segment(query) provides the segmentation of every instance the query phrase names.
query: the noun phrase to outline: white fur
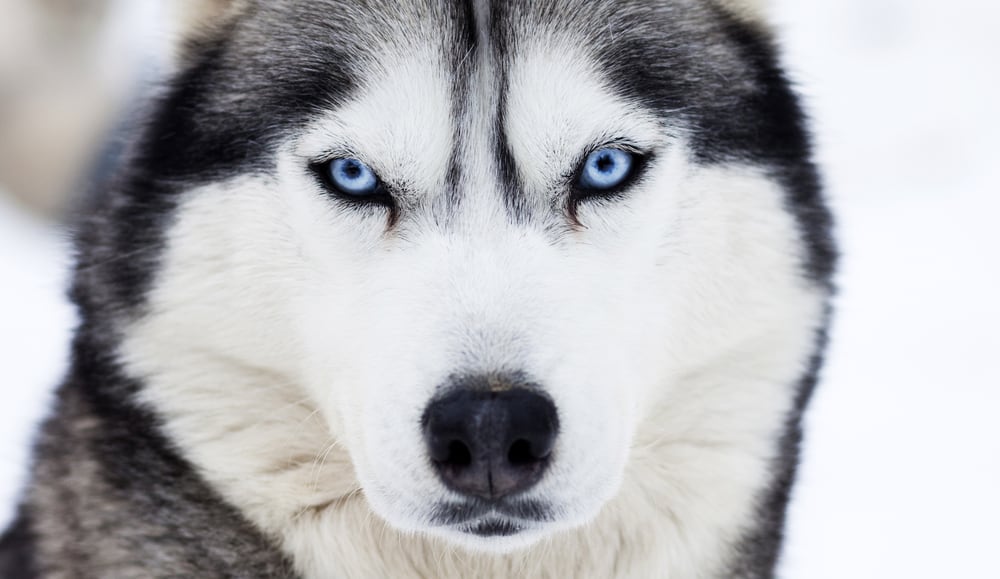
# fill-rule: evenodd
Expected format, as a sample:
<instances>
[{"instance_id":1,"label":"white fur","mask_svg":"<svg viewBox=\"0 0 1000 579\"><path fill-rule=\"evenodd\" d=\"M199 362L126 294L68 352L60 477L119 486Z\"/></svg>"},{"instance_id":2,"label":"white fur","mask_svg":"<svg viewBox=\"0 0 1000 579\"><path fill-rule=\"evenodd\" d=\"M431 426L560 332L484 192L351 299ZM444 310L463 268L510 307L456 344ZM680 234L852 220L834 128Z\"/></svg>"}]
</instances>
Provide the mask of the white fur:
<instances>
[{"instance_id":1,"label":"white fur","mask_svg":"<svg viewBox=\"0 0 1000 579\"><path fill-rule=\"evenodd\" d=\"M489 163L489 88L460 120L450 110L450 82L432 48L388 46L360 95L281 148L276 175L250 174L189 192L177 214L148 313L129 329L122 355L130 371L146 380L145 401L165 417L167 431L212 484L283 546L305 577L711 577L751 517L820 317L821 296L801 278L798 233L777 185L752 167L698 168L690 162L681 127L673 127L611 94L582 56L570 57L550 39L526 48L511 72L507 134L535 221L513 226L504 208L502 186ZM423 446L418 420L428 402L452 373L524 371L546 389L558 407L561 429L550 471L528 495L555 505L558 519L511 538L478 538L429 524L432 503L453 496L435 477ZM584 150L609 138L656 152L646 177L621 200L581 204L576 230L551 201L565 194L565 176ZM331 200L305 168L312 160L347 154L358 156L405 192L398 227L387 233L385 210L347 208ZM443 187L455 136L460 136L464 174L457 206L446 221L436 211L449 200Z\"/></svg>"}]
</instances>

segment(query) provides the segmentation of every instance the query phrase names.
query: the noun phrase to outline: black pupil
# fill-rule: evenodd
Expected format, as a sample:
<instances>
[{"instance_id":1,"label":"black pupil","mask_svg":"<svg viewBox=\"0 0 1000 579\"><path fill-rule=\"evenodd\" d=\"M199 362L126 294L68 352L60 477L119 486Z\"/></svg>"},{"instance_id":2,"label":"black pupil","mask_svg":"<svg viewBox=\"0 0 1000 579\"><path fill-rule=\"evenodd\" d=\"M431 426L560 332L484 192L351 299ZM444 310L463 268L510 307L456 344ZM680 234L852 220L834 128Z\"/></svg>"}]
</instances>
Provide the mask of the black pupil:
<instances>
[{"instance_id":1,"label":"black pupil","mask_svg":"<svg viewBox=\"0 0 1000 579\"><path fill-rule=\"evenodd\" d=\"M596 166L599 172L605 173L609 172L615 163L615 162L611 155L607 153L602 153L604 154L599 155L596 161Z\"/></svg>"},{"instance_id":2,"label":"black pupil","mask_svg":"<svg viewBox=\"0 0 1000 579\"><path fill-rule=\"evenodd\" d=\"M356 163L350 162L345 164L343 168L343 174L349 179L356 179L361 176L362 172L360 166Z\"/></svg>"}]
</instances>

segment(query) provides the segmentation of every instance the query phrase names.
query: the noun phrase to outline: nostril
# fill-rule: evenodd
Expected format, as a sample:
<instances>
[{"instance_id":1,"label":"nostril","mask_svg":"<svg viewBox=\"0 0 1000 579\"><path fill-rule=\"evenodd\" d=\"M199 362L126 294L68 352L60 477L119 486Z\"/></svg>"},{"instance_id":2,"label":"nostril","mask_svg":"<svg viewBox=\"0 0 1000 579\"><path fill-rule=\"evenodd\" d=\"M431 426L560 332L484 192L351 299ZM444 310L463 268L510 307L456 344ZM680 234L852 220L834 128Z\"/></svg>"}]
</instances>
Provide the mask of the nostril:
<instances>
[{"instance_id":1,"label":"nostril","mask_svg":"<svg viewBox=\"0 0 1000 579\"><path fill-rule=\"evenodd\" d=\"M453 467L465 467L470 465L472 461L471 451L467 445L461 441L457 440L452 440L448 445L448 454L442 462Z\"/></svg>"},{"instance_id":2,"label":"nostril","mask_svg":"<svg viewBox=\"0 0 1000 579\"><path fill-rule=\"evenodd\" d=\"M527 465L537 461L542 457L536 457L532 450L530 442L524 439L518 439L510 446L507 458L509 463L513 465Z\"/></svg>"}]
</instances>

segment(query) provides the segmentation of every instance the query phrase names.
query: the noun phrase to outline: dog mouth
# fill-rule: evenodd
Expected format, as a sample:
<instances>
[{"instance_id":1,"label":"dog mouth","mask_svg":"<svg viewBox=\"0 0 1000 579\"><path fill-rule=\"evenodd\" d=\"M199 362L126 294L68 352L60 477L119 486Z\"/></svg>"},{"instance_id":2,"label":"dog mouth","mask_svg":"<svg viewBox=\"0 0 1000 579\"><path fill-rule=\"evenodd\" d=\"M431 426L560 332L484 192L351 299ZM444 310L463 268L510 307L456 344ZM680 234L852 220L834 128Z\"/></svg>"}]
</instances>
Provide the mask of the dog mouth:
<instances>
[{"instance_id":1,"label":"dog mouth","mask_svg":"<svg viewBox=\"0 0 1000 579\"><path fill-rule=\"evenodd\" d=\"M523 531L525 527L522 523L501 517L491 516L491 517L458 527L460 532L485 538L496 537L507 537L516 535Z\"/></svg>"},{"instance_id":2,"label":"dog mouth","mask_svg":"<svg viewBox=\"0 0 1000 579\"><path fill-rule=\"evenodd\" d=\"M464 534L485 538L496 537L510 537L539 526L539 524L552 521L552 510L546 503L535 500L501 500L497 501L475 500L469 500L458 502L445 502L438 504L432 516L433 522L439 526L446 527Z\"/></svg>"}]
</instances>

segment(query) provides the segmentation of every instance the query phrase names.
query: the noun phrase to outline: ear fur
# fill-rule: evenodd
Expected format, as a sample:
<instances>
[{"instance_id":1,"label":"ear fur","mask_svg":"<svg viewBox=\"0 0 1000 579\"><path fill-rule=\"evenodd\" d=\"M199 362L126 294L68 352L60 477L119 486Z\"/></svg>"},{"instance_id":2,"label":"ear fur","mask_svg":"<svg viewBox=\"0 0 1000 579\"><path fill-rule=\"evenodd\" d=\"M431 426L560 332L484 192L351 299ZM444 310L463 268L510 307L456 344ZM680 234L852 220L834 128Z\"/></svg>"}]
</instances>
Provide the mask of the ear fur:
<instances>
[{"instance_id":1,"label":"ear fur","mask_svg":"<svg viewBox=\"0 0 1000 579\"><path fill-rule=\"evenodd\" d=\"M771 2L768 0L712 0L718 5L738 18L746 22L769 28Z\"/></svg>"},{"instance_id":2,"label":"ear fur","mask_svg":"<svg viewBox=\"0 0 1000 579\"><path fill-rule=\"evenodd\" d=\"M168 4L169 16L171 20L173 32L173 45L175 49L175 56L178 61L183 61L192 46L213 36L216 30L222 27L248 8L252 0L170 0Z\"/></svg>"}]
</instances>

